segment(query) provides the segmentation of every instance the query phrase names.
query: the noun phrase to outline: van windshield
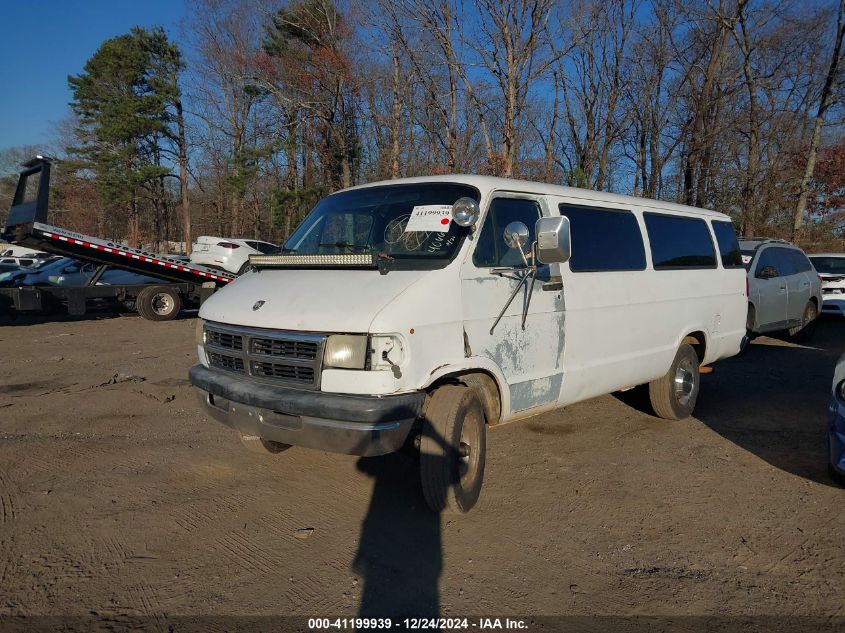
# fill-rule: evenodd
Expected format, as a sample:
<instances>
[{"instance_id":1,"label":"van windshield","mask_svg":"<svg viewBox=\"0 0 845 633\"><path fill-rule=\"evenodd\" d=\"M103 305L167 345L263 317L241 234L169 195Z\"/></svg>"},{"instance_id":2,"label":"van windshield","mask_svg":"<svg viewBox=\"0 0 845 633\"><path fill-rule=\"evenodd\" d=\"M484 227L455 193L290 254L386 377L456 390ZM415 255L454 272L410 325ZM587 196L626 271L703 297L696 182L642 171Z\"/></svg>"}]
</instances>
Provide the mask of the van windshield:
<instances>
[{"instance_id":1,"label":"van windshield","mask_svg":"<svg viewBox=\"0 0 845 633\"><path fill-rule=\"evenodd\" d=\"M470 197L478 201L479 193L475 188L455 183L415 183L370 187L333 194L320 201L282 247L282 252L303 255L325 255L371 253L388 255L398 261L405 260L432 267L451 261L469 230L451 221L451 216L441 217L445 210L461 197ZM428 212L436 215L435 229L430 216L420 223L421 215Z\"/></svg>"}]
</instances>

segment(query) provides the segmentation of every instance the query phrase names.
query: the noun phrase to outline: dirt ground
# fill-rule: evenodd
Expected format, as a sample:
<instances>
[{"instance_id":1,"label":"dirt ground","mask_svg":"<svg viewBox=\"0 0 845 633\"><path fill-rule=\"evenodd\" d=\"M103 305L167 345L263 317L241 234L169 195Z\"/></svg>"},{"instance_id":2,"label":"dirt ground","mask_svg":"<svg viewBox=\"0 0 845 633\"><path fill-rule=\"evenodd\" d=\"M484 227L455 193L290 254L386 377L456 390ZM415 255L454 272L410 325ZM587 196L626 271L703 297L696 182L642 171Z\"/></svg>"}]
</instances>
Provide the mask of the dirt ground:
<instances>
[{"instance_id":1,"label":"dirt ground","mask_svg":"<svg viewBox=\"0 0 845 633\"><path fill-rule=\"evenodd\" d=\"M787 615L845 616L845 491L827 480L825 456L825 414L833 367L845 344L845 321L823 321L811 346L801 347L768 338L758 339L744 357L721 362L704 380L695 419L670 423L638 411L636 397L601 397L554 413L490 430L485 488L478 506L466 517L438 516L427 510L417 489L415 464L404 456L364 459L295 448L276 456L246 452L232 431L202 416L185 375L195 360L194 319L159 324L125 316L81 321L18 323L0 329L0 614L62 614L108 618L167 614L440 615Z\"/></svg>"}]
</instances>

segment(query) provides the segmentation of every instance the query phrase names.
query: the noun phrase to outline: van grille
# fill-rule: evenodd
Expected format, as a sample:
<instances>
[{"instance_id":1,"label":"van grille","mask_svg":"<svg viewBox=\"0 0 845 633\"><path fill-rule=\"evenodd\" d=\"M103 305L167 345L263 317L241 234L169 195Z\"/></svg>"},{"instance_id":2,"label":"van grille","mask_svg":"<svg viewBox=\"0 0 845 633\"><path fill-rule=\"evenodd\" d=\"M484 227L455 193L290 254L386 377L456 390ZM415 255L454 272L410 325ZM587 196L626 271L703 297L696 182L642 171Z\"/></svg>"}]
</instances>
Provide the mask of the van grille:
<instances>
[{"instance_id":1,"label":"van grille","mask_svg":"<svg viewBox=\"0 0 845 633\"><path fill-rule=\"evenodd\" d=\"M244 367L243 359L213 352L208 352L207 354L210 365L227 371L243 373Z\"/></svg>"},{"instance_id":2,"label":"van grille","mask_svg":"<svg viewBox=\"0 0 845 633\"><path fill-rule=\"evenodd\" d=\"M314 378L314 369L310 367L306 367L266 362L251 362L251 369L252 375L268 378L273 378L299 382L313 382Z\"/></svg>"},{"instance_id":3,"label":"van grille","mask_svg":"<svg viewBox=\"0 0 845 633\"><path fill-rule=\"evenodd\" d=\"M319 387L323 352L326 337L321 335L269 330L205 323L205 348L209 365L214 368L243 375L248 378L263 382L294 385L300 388L315 389Z\"/></svg>"},{"instance_id":4,"label":"van grille","mask_svg":"<svg viewBox=\"0 0 845 633\"><path fill-rule=\"evenodd\" d=\"M213 330L207 330L207 344L230 350L238 351L242 350L242 336Z\"/></svg>"},{"instance_id":5,"label":"van grille","mask_svg":"<svg viewBox=\"0 0 845 633\"><path fill-rule=\"evenodd\" d=\"M283 340L267 338L251 338L252 352L255 355L312 360L316 359L320 350L320 344L312 341L299 341Z\"/></svg>"}]
</instances>

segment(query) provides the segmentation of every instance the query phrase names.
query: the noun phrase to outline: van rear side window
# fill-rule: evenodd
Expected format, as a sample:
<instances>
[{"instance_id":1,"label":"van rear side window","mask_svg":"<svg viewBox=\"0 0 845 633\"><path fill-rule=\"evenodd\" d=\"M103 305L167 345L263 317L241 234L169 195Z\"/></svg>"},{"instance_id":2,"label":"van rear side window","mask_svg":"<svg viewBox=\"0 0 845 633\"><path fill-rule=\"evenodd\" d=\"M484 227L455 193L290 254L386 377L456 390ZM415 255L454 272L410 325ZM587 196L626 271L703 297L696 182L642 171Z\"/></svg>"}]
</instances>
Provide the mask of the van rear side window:
<instances>
[{"instance_id":1,"label":"van rear side window","mask_svg":"<svg viewBox=\"0 0 845 633\"><path fill-rule=\"evenodd\" d=\"M574 206L559 204L560 214L569 218L571 235L572 253L570 260L570 268L574 272L645 270L646 266L643 238L635 216L629 211Z\"/></svg>"},{"instance_id":2,"label":"van rear side window","mask_svg":"<svg viewBox=\"0 0 845 633\"><path fill-rule=\"evenodd\" d=\"M725 221L712 221L712 225L719 249L723 267L726 268L743 268L742 256L735 231L732 223Z\"/></svg>"},{"instance_id":3,"label":"van rear side window","mask_svg":"<svg viewBox=\"0 0 845 633\"><path fill-rule=\"evenodd\" d=\"M702 219L652 213L643 213L650 242L654 270L716 268L715 250L707 223Z\"/></svg>"}]
</instances>

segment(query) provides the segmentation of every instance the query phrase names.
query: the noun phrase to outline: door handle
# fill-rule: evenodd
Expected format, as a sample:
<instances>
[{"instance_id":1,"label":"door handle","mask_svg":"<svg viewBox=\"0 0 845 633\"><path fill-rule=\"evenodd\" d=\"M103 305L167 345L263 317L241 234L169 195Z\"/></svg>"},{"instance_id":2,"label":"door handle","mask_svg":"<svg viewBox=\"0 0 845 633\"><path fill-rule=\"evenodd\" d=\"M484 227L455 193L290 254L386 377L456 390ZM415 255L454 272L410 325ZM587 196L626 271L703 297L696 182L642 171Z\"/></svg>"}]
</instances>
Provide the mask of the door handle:
<instances>
[{"instance_id":1,"label":"door handle","mask_svg":"<svg viewBox=\"0 0 845 633\"><path fill-rule=\"evenodd\" d=\"M783 286L779 286L779 289L782 290L786 290L786 286L785 285Z\"/></svg>"}]
</instances>

